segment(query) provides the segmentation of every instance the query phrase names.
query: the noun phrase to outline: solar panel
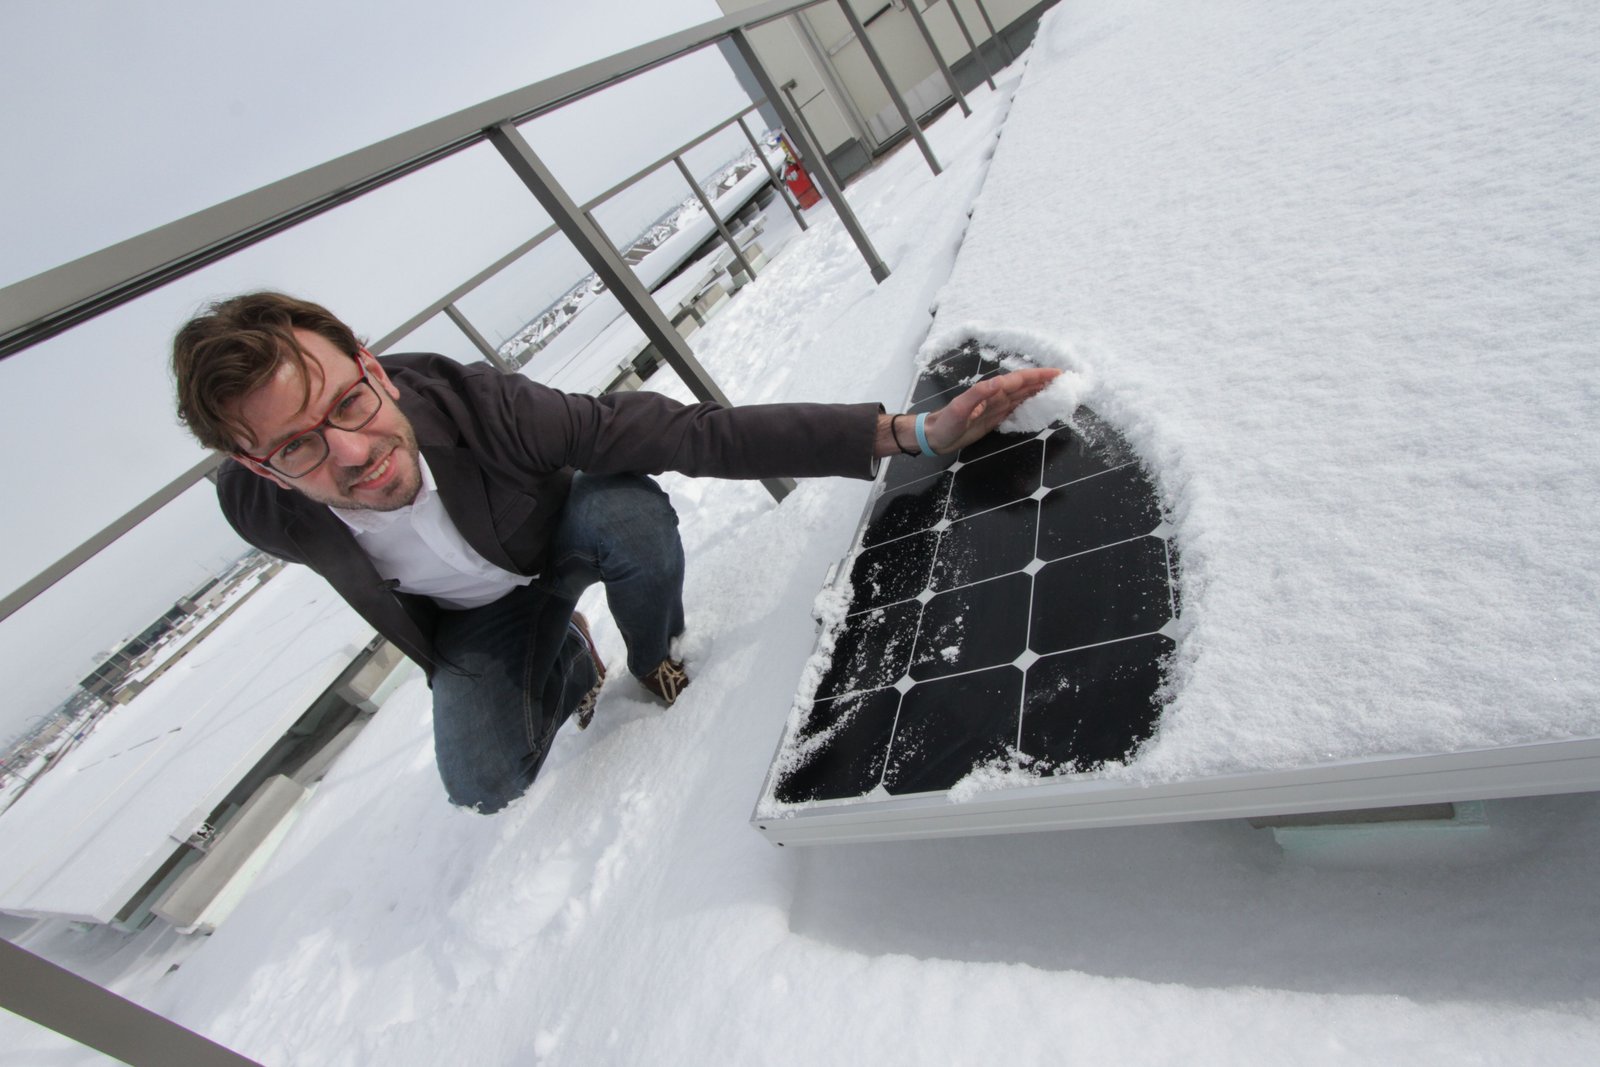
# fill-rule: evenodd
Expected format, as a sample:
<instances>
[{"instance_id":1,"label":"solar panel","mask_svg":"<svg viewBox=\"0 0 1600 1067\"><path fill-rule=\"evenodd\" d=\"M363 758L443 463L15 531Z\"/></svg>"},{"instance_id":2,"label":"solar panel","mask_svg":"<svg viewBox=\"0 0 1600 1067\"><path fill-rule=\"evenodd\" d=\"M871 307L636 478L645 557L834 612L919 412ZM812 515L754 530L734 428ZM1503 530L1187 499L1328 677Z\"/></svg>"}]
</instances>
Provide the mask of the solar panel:
<instances>
[{"instance_id":1,"label":"solar panel","mask_svg":"<svg viewBox=\"0 0 1600 1067\"><path fill-rule=\"evenodd\" d=\"M976 768L996 760L1023 764L1040 776L1083 772L1130 756L1155 728L1164 663L1174 644L1163 632L1176 615L1176 558L1165 532L1157 496L1120 434L1082 406L1069 419L1036 433L994 433L952 457L892 457L848 561L851 599L822 678L791 721L768 784L768 797L782 804L846 800L882 789L895 796L946 791ZM937 410L974 381L1002 373L1001 354L969 342L936 361L914 384L909 411Z\"/></svg>"}]
</instances>

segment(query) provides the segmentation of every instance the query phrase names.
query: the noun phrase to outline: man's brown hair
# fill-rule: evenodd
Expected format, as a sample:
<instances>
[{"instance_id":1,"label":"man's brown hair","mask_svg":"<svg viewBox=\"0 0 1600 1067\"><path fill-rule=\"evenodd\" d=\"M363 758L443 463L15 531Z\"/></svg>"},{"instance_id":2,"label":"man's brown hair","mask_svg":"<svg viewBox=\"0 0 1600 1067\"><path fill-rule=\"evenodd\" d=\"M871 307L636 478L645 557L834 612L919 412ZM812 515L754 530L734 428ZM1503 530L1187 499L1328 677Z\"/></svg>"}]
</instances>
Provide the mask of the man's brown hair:
<instances>
[{"instance_id":1,"label":"man's brown hair","mask_svg":"<svg viewBox=\"0 0 1600 1067\"><path fill-rule=\"evenodd\" d=\"M178 417L204 446L223 452L237 451L240 441L253 438L246 424L233 413L234 406L244 397L266 383L286 360L298 363L307 402L321 378L320 368L302 349L291 331L297 328L317 334L356 360L361 345L349 327L320 305L275 292L265 291L244 294L213 303L179 330L173 341L172 367L176 383Z\"/></svg>"}]
</instances>

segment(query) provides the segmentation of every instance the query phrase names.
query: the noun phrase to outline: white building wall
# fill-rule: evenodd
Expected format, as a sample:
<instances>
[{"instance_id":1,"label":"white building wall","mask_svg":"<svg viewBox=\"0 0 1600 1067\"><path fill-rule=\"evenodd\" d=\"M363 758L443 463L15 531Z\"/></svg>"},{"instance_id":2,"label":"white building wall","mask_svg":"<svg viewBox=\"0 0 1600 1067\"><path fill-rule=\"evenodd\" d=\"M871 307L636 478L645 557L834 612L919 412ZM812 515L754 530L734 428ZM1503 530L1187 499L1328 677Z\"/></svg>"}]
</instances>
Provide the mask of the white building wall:
<instances>
[{"instance_id":1,"label":"white building wall","mask_svg":"<svg viewBox=\"0 0 1600 1067\"><path fill-rule=\"evenodd\" d=\"M797 83L791 92L824 153L832 153L858 138L858 131L841 107L840 103L794 22L787 19L755 28L750 33L751 42L774 81L780 86L792 79ZM758 5L764 0L717 0L727 14Z\"/></svg>"},{"instance_id":2,"label":"white building wall","mask_svg":"<svg viewBox=\"0 0 1600 1067\"><path fill-rule=\"evenodd\" d=\"M969 51L949 6L957 2L969 32L986 54L996 50L976 0L837 0L810 8L792 18L753 30L752 41L780 84L795 78L794 96L824 151L832 155L855 141L871 154L905 127L892 100L838 5L846 1L866 26L867 34L913 114L921 115L951 95L936 62L905 5L917 3L946 63L954 67L968 57ZM982 0L990 18L1000 32L1040 7L1039 0ZM756 5L761 0L717 0L724 11L731 13ZM1011 53L999 48L1000 62Z\"/></svg>"}]
</instances>

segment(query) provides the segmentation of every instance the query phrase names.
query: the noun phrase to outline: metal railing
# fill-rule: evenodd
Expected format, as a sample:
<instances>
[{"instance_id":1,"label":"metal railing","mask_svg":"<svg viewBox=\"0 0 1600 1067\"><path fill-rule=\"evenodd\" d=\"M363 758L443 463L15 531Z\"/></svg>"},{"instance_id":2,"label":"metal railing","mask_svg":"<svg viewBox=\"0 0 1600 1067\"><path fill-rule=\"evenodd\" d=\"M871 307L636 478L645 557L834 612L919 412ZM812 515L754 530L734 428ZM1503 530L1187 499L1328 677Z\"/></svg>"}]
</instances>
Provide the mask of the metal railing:
<instances>
[{"instance_id":1,"label":"metal railing","mask_svg":"<svg viewBox=\"0 0 1600 1067\"><path fill-rule=\"evenodd\" d=\"M806 229L808 224L771 165L746 122L746 117L762 107L764 100L754 103L688 141L582 204L579 209L598 227L594 214L595 209L669 163L677 164L691 190L700 201L722 237L739 260L743 263L743 254L684 161L685 154L736 124L741 129L779 195L801 229ZM515 369L505 363L498 349L490 345L465 320L457 305L467 295L510 267L559 232L559 226L552 224L483 270L405 320L369 346L372 352L381 353L438 314L444 313L459 326L486 359L507 371Z\"/></svg>"},{"instance_id":2,"label":"metal railing","mask_svg":"<svg viewBox=\"0 0 1600 1067\"><path fill-rule=\"evenodd\" d=\"M554 220L550 226L385 334L372 348L379 353L440 312L450 318L491 362L501 365L500 356L462 314L456 302L560 231L568 238L656 349L699 399L729 402L594 219L592 209L667 162L681 163L682 154L736 122L755 146L744 117L759 109L786 132L879 283L890 273L842 193L839 179L786 92L777 87L751 44L749 31L824 4L837 2L855 26L862 46L935 174L940 165L851 6L841 0L772 0L766 3L630 49L472 106L0 289L0 358L6 358L279 233L482 142L491 143ZM741 64L762 93L755 103L582 205L575 203L517 128L520 124L715 44L735 67ZM200 461L0 600L1 622L217 469L219 456ZM967 105L920 15L914 22L964 110ZM768 479L763 483L780 500L793 486L788 479ZM948 5L970 42L954 4Z\"/></svg>"},{"instance_id":3,"label":"metal railing","mask_svg":"<svg viewBox=\"0 0 1600 1067\"><path fill-rule=\"evenodd\" d=\"M489 139L491 130L511 128L723 40L731 42L783 119L789 119L748 41L748 30L833 0L772 0L766 4L650 42L469 107L21 281L0 290L0 358L4 358L258 242ZM797 146L809 165L819 165L823 156L808 142ZM878 262L865 235L851 229L869 260ZM796 123L781 123L796 138Z\"/></svg>"}]
</instances>

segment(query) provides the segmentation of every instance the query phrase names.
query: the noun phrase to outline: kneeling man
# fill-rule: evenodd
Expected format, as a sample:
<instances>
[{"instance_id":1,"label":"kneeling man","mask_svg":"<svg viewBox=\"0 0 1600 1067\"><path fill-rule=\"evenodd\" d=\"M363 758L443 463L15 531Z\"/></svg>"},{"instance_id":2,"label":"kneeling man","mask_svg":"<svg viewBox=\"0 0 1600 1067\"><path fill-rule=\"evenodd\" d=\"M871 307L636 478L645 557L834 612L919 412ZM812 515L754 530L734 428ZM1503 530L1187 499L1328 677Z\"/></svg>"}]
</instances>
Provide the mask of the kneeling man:
<instances>
[{"instance_id":1,"label":"kneeling man","mask_svg":"<svg viewBox=\"0 0 1600 1067\"><path fill-rule=\"evenodd\" d=\"M316 571L375 628L425 669L433 692L435 751L451 802L486 813L500 810L532 783L560 725L570 716L586 726L605 672L575 602L584 589L599 580L627 648L628 670L669 706L689 680L671 645L683 630L683 553L670 500L648 476L664 471L729 478L873 476L879 458L899 452L953 452L990 431L1058 372L1027 369L978 383L938 412L919 418L885 415L877 404L684 405L652 393L567 395L523 377L430 354L371 356L349 327L317 304L266 291L217 302L178 331L173 356L179 416L201 443L229 456L217 477L222 510L247 543Z\"/></svg>"}]
</instances>

